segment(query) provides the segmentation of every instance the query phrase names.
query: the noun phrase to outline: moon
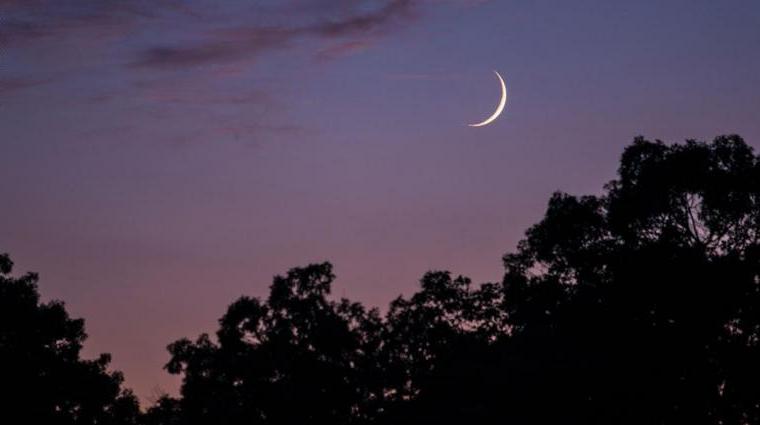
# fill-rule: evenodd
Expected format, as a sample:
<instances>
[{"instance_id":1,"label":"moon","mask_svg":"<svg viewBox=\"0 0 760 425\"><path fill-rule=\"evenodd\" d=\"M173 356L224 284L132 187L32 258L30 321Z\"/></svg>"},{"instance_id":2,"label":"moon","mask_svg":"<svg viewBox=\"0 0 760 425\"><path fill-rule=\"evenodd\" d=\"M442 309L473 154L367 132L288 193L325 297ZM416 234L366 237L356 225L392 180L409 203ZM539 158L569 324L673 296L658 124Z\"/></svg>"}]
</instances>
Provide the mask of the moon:
<instances>
[{"instance_id":1,"label":"moon","mask_svg":"<svg viewBox=\"0 0 760 425\"><path fill-rule=\"evenodd\" d=\"M494 71L500 83L501 87L501 98L499 103L494 113L489 117L483 121L478 123L472 124L467 124L471 127L481 127L489 124L498 118L502 112L506 104L507 98L507 92L505 83L503 79L500 74L496 71Z\"/></svg>"}]
</instances>

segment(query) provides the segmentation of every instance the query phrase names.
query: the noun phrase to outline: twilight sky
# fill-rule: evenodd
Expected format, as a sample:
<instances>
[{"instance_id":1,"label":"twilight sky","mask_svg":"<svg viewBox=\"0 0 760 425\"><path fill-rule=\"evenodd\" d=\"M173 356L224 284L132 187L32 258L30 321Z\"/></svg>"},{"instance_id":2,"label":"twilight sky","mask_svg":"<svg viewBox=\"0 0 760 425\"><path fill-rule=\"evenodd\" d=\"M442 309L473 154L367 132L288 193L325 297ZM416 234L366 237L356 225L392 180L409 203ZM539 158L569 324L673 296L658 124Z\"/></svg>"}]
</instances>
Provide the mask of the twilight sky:
<instances>
[{"instance_id":1,"label":"twilight sky","mask_svg":"<svg viewBox=\"0 0 760 425\"><path fill-rule=\"evenodd\" d=\"M396 295L410 293L426 269L448 269L482 282L501 279L501 255L513 249L525 229L540 218L550 194L557 189L579 194L597 193L614 174L621 150L637 135L672 141L736 133L760 148L760 1L624 1L389 0L0 0L0 251L9 251L19 271L39 271L43 297L65 299L71 315L87 319L87 356L111 351L115 368L125 371L127 382L145 401L158 389L174 392L178 381L160 368L169 359L164 346L176 339L214 330L227 305L242 294L265 296L272 276L299 265L330 259L336 266L335 294L383 307ZM504 114L492 125L477 129L465 126L489 116L499 99L495 69L506 78L510 97Z\"/></svg>"}]
</instances>

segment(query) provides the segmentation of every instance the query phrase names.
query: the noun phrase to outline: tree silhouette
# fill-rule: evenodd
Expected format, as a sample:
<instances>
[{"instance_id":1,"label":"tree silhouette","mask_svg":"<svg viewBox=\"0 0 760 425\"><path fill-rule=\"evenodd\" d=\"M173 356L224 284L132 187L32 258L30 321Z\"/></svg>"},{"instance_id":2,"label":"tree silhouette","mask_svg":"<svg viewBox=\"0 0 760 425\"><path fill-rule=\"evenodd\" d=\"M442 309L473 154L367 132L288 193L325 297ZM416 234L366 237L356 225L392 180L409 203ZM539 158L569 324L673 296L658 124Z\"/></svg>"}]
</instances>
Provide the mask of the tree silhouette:
<instances>
[{"instance_id":1,"label":"tree silhouette","mask_svg":"<svg viewBox=\"0 0 760 425\"><path fill-rule=\"evenodd\" d=\"M579 197L558 193L551 198L544 220L529 229L517 252L504 256L503 307L510 330L485 350L452 350L453 361L440 364L437 384L424 389L397 423L434 419L435 423L475 422L640 424L697 423L743 424L760 422L760 349L758 231L760 227L760 162L739 136L718 137L712 144L692 142L670 146L638 138L623 154L618 179L607 185L606 195Z\"/></svg>"},{"instance_id":2,"label":"tree silhouette","mask_svg":"<svg viewBox=\"0 0 760 425\"><path fill-rule=\"evenodd\" d=\"M178 425L182 423L183 419L180 401L167 395L163 395L156 400L154 404L141 416L141 425Z\"/></svg>"},{"instance_id":3,"label":"tree silhouette","mask_svg":"<svg viewBox=\"0 0 760 425\"><path fill-rule=\"evenodd\" d=\"M638 138L624 151L617 179L607 184L604 195L576 197L558 192L551 198L544 219L529 229L515 252L504 256L504 281L473 287L469 279L446 272L429 272L421 279L418 293L393 301L385 317L346 300L330 301L327 297L333 276L328 263L290 270L286 277L276 277L267 302L245 297L232 304L221 321L216 343L204 335L194 342L182 340L171 345L170 372L184 374L182 397L162 407L182 423L240 423L293 424L324 423L431 424L462 423L677 424L686 423L743 424L760 422L760 244L760 161L739 136L722 136L709 144L694 142L671 146Z\"/></svg>"},{"instance_id":4,"label":"tree silhouette","mask_svg":"<svg viewBox=\"0 0 760 425\"><path fill-rule=\"evenodd\" d=\"M182 423L195 424L223 423L228 424L257 423L280 424L296 424L348 423L371 418L376 414L383 376L374 356L380 343L381 320L376 310L366 311L361 305L343 300L336 302L327 300L333 278L331 264L325 263L290 270L287 275L275 277L268 299L264 302L256 298L242 297L232 304L220 321L216 343L207 335L202 335L194 342L184 339L169 345L172 357L167 367L170 373L183 373L182 397L180 401Z\"/></svg>"},{"instance_id":5,"label":"tree silhouette","mask_svg":"<svg viewBox=\"0 0 760 425\"><path fill-rule=\"evenodd\" d=\"M169 345L168 372L183 376L179 398L164 396L141 415L133 396L121 388L121 375L106 370L108 356L90 362L78 358L84 336L82 320L70 320L60 302L40 303L33 273L12 279L10 258L0 255L0 383L3 414L25 414L26 422L64 424L208 425L213 424L505 424L705 424L738 425L760 423L760 157L738 136L720 136L711 143L693 142L671 145L638 138L623 153L618 175L599 196L552 195L543 219L528 230L515 251L503 257L505 273L501 282L473 285L468 278L443 271L426 272L416 293L393 300L385 315L354 302L329 297L334 277L330 263L313 264L274 278L267 299L242 297L229 306L214 337L204 334L194 340L182 339Z\"/></svg>"},{"instance_id":6,"label":"tree silhouette","mask_svg":"<svg viewBox=\"0 0 760 425\"><path fill-rule=\"evenodd\" d=\"M10 276L13 264L7 254L0 254L0 412L4 424L59 424L63 425L100 424L118 425L138 423L139 411L136 399L128 390L121 389L122 374L106 370L111 357L104 353L96 360L80 360L80 351L86 338L83 319L70 319L62 302L54 301L41 304L37 287L38 275L30 273L16 278Z\"/></svg>"}]
</instances>

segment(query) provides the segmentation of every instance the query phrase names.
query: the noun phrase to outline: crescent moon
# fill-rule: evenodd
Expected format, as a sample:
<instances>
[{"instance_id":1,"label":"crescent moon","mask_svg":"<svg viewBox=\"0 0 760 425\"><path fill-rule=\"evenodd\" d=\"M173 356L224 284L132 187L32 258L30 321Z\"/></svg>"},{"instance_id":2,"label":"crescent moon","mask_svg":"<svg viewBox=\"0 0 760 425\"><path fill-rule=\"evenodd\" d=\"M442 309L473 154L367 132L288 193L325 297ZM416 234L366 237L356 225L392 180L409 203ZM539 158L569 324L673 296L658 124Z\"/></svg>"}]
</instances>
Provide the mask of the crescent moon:
<instances>
[{"instance_id":1,"label":"crescent moon","mask_svg":"<svg viewBox=\"0 0 760 425\"><path fill-rule=\"evenodd\" d=\"M481 127L489 124L499 117L503 110L506 104L507 98L507 92L505 83L500 74L496 71L494 71L500 83L501 87L501 99L494 113L489 117L483 121L478 123L472 124L467 124L471 127Z\"/></svg>"}]
</instances>

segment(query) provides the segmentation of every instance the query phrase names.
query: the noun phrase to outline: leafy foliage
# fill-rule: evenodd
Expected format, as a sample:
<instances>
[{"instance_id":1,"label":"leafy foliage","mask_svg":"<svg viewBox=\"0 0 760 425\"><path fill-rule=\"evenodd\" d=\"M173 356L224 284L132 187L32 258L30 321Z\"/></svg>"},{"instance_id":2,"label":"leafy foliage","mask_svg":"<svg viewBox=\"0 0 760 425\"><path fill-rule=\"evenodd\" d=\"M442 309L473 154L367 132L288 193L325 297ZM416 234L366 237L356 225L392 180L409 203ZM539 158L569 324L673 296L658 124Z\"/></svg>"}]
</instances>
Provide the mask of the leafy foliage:
<instances>
[{"instance_id":1,"label":"leafy foliage","mask_svg":"<svg viewBox=\"0 0 760 425\"><path fill-rule=\"evenodd\" d=\"M122 375L118 372L108 372L107 367L111 357L105 353L95 360L82 360L79 355L86 337L83 319L71 319L60 301L41 303L37 287L38 275L31 273L18 277L11 277L13 263L6 253L0 256L0 404L4 423L30 423L71 425L88 424L120 425L137 423L139 411L136 399L129 391L121 389Z\"/></svg>"},{"instance_id":2,"label":"leafy foliage","mask_svg":"<svg viewBox=\"0 0 760 425\"><path fill-rule=\"evenodd\" d=\"M166 369L184 379L179 398L163 397L138 419L147 425L242 424L544 424L708 424L737 425L760 423L760 228L760 159L739 136L722 136L709 143L690 141L676 146L638 138L623 153L617 179L607 184L601 196L552 195L544 219L529 229L515 251L504 256L504 280L475 286L468 278L443 271L426 272L416 293L393 300L385 314L348 300L329 297L334 275L330 263L314 264L275 277L267 299L242 297L229 306L215 335L177 341L168 346L171 357ZM0 354L5 373L12 378L2 399L31 410L50 423L121 423L134 421L134 399L119 387L120 375L106 372L107 356L89 363L78 358L84 335L81 321L69 319L60 303L39 304L35 274L10 279L10 259L0 256Z\"/></svg>"},{"instance_id":3,"label":"leafy foliage","mask_svg":"<svg viewBox=\"0 0 760 425\"><path fill-rule=\"evenodd\" d=\"M760 247L760 160L739 136L720 136L710 144L691 141L679 146L637 139L623 153L617 179L607 185L604 195L576 197L560 192L551 197L544 219L529 229L515 252L504 256L504 281L473 287L469 279L431 271L422 278L419 292L393 301L385 317L344 300L335 303L326 299L333 276L329 264L313 265L275 279L268 301L244 298L233 304L221 321L217 345L205 336L192 343L184 339L169 347L174 357L168 370L184 374L182 412L189 423L236 423L235 419L261 423L380 423L384 424L459 423L679 424L686 423L743 424L760 422Z\"/></svg>"}]
</instances>

